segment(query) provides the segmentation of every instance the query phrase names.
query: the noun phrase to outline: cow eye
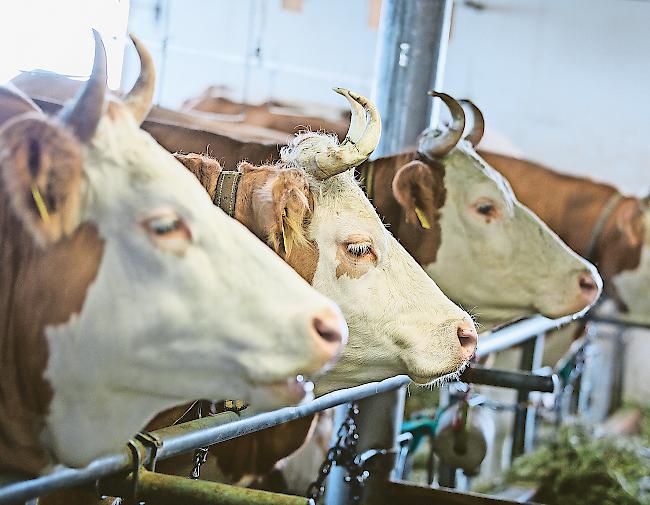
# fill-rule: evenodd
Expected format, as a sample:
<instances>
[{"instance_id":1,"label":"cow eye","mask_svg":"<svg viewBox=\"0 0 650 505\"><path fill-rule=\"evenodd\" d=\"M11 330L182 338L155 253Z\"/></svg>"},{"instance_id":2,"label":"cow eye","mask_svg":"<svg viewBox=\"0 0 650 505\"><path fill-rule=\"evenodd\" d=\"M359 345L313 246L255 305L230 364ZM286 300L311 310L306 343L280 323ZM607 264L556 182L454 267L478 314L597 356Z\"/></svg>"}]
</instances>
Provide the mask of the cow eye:
<instances>
[{"instance_id":1,"label":"cow eye","mask_svg":"<svg viewBox=\"0 0 650 505\"><path fill-rule=\"evenodd\" d=\"M187 249L191 241L191 233L187 225L183 219L174 212L165 212L151 217L145 220L142 224L150 238L156 246L165 251L178 255L182 255Z\"/></svg>"},{"instance_id":2,"label":"cow eye","mask_svg":"<svg viewBox=\"0 0 650 505\"><path fill-rule=\"evenodd\" d=\"M374 256L371 243L367 242L356 242L347 244L346 249L349 255L359 259L371 256L375 257Z\"/></svg>"},{"instance_id":3,"label":"cow eye","mask_svg":"<svg viewBox=\"0 0 650 505\"><path fill-rule=\"evenodd\" d=\"M477 205L477 212L478 212L483 215L488 216L493 214L495 209L493 204L489 203L482 203Z\"/></svg>"}]
</instances>

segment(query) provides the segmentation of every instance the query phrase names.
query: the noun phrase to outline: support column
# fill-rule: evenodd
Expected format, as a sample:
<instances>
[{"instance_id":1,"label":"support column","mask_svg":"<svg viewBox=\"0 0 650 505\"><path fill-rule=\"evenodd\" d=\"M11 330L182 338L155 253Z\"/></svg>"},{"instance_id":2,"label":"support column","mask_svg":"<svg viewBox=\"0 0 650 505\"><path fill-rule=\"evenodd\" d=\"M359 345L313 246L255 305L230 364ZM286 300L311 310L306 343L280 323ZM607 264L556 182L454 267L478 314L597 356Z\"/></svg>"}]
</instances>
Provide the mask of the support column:
<instances>
[{"instance_id":1,"label":"support column","mask_svg":"<svg viewBox=\"0 0 650 505\"><path fill-rule=\"evenodd\" d=\"M395 154L414 145L419 134L430 125L432 118L432 99L426 93L431 89L441 89L450 26L453 0L383 0L378 40L378 53L373 90L373 97L381 113L383 133L374 157ZM396 438L400 430L404 411L405 389L382 394L359 402L359 452L371 449L396 449ZM395 459L392 454L373 464L371 475L366 482L362 503L380 504L384 501L381 495L384 483L390 478ZM328 482L327 505L341 505L349 503L349 490L337 468L331 475Z\"/></svg>"}]
</instances>

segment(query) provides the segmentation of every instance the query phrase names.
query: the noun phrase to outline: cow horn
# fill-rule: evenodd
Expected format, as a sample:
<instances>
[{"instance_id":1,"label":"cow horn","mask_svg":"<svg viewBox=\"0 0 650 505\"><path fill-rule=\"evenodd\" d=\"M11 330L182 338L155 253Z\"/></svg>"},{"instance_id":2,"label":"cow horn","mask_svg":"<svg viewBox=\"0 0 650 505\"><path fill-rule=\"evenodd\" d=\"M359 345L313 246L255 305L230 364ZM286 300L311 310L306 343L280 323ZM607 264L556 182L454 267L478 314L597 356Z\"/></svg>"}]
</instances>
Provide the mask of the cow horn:
<instances>
[{"instance_id":1,"label":"cow horn","mask_svg":"<svg viewBox=\"0 0 650 505\"><path fill-rule=\"evenodd\" d=\"M469 115L471 119L472 128L465 137L475 148L478 145L484 135L485 125L484 116L478 107L469 99L461 99L459 102L465 111L466 116Z\"/></svg>"},{"instance_id":2,"label":"cow horn","mask_svg":"<svg viewBox=\"0 0 650 505\"><path fill-rule=\"evenodd\" d=\"M94 134L102 114L106 92L107 80L107 68L105 48L99 33L93 29L95 44L95 53L93 67L91 75L85 84L79 91L71 103L62 109L58 116L61 122L69 127L82 142L88 142Z\"/></svg>"},{"instance_id":3,"label":"cow horn","mask_svg":"<svg viewBox=\"0 0 650 505\"><path fill-rule=\"evenodd\" d=\"M302 138L298 137L297 143L290 147L282 150L281 157L283 162L305 167L309 171L318 179L323 180L357 166L367 159L377 146L381 132L381 119L375 104L363 96L342 88L334 88L334 91L344 96L351 105L351 120L349 129L343 142L339 145L335 145L331 139L318 135L309 135Z\"/></svg>"},{"instance_id":4,"label":"cow horn","mask_svg":"<svg viewBox=\"0 0 650 505\"><path fill-rule=\"evenodd\" d=\"M465 115L462 107L457 101L447 94L433 91L429 91L428 94L433 97L440 97L450 111L452 118L452 124L444 131L434 128L429 128L423 132L418 140L418 152L430 158L438 158L444 156L455 147L460 140L464 131L465 121Z\"/></svg>"},{"instance_id":5,"label":"cow horn","mask_svg":"<svg viewBox=\"0 0 650 505\"><path fill-rule=\"evenodd\" d=\"M153 103L153 97L155 89L155 69L152 57L150 53L141 41L134 35L130 33L130 37L135 47L139 57L141 66L140 73L135 83L131 89L124 97L124 102L133 115L137 123L141 124L149 113Z\"/></svg>"}]
</instances>

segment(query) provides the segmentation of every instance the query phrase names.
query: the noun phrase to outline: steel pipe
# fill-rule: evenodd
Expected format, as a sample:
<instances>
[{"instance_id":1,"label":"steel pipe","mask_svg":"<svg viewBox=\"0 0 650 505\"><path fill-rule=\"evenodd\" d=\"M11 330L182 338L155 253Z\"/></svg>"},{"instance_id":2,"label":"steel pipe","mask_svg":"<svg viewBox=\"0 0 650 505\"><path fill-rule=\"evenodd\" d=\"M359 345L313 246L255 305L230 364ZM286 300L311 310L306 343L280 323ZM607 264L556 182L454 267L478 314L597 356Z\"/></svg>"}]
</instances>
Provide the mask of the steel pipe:
<instances>
[{"instance_id":1,"label":"steel pipe","mask_svg":"<svg viewBox=\"0 0 650 505\"><path fill-rule=\"evenodd\" d=\"M568 316L557 319L549 319L541 315L537 315L508 325L491 331L482 333L479 339L477 353L477 357L483 357L491 353L500 351L521 345L526 341L534 339L540 334L548 331L553 330L577 320L581 316Z\"/></svg>"},{"instance_id":2,"label":"steel pipe","mask_svg":"<svg viewBox=\"0 0 650 505\"><path fill-rule=\"evenodd\" d=\"M551 393L555 391L555 384L552 376L537 375L529 372L521 372L508 370L490 369L474 365L464 371L461 376L460 381L469 383L508 388L528 392L533 391Z\"/></svg>"}]
</instances>

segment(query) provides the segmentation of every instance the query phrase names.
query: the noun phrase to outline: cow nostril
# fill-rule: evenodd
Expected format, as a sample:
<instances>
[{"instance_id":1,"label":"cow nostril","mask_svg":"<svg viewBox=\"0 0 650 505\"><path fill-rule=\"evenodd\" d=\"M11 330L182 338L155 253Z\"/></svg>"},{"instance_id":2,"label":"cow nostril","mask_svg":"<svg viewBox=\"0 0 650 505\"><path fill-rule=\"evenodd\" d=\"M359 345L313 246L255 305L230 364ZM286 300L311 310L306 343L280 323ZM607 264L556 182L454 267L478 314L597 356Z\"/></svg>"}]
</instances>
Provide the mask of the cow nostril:
<instances>
[{"instance_id":1,"label":"cow nostril","mask_svg":"<svg viewBox=\"0 0 650 505\"><path fill-rule=\"evenodd\" d=\"M594 298L598 291L598 286L593 276L589 273L580 274L578 280L580 289L584 294L590 298Z\"/></svg>"},{"instance_id":2,"label":"cow nostril","mask_svg":"<svg viewBox=\"0 0 650 505\"><path fill-rule=\"evenodd\" d=\"M319 337L329 343L340 343L342 340L342 336L338 320L332 320L332 318L325 318L317 316L312 320L313 327Z\"/></svg>"},{"instance_id":3,"label":"cow nostril","mask_svg":"<svg viewBox=\"0 0 650 505\"><path fill-rule=\"evenodd\" d=\"M457 329L457 334L465 360L473 357L475 353L478 341L478 335L473 324L467 323L462 323Z\"/></svg>"}]
</instances>

